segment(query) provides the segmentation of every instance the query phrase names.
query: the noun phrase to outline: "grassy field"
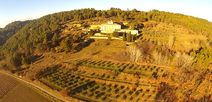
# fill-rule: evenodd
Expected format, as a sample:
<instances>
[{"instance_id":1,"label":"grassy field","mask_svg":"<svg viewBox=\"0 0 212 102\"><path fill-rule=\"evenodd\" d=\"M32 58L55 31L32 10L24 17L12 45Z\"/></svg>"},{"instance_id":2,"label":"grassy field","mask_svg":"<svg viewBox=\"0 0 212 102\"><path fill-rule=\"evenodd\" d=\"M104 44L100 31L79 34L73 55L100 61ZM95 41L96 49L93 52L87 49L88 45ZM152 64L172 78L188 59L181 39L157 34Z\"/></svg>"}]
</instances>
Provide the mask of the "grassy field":
<instances>
[{"instance_id":1,"label":"grassy field","mask_svg":"<svg viewBox=\"0 0 212 102\"><path fill-rule=\"evenodd\" d=\"M11 78L11 77L0 73L0 82L1 80L0 87L0 93L1 99L0 97L0 102L50 102L50 101L38 93L34 90L27 86L23 83L20 82L13 78Z\"/></svg>"}]
</instances>

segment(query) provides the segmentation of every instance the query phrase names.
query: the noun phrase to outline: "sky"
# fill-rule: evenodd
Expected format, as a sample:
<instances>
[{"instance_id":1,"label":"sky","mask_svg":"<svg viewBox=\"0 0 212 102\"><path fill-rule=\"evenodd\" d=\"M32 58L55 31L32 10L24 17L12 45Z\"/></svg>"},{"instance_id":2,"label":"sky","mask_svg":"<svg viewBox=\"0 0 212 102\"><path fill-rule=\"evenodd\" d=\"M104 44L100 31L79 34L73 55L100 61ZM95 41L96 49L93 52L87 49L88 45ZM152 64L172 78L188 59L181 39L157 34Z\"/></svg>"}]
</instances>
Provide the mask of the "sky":
<instances>
[{"instance_id":1,"label":"sky","mask_svg":"<svg viewBox=\"0 0 212 102\"><path fill-rule=\"evenodd\" d=\"M143 11L148 11L154 9L171 12L184 14L206 19L212 22L212 0L0 0L0 26L1 28L5 26L7 24L14 21L23 20L35 19L43 16L49 14L64 11L68 11L76 9L85 8L94 8L99 10L102 9L110 9L111 7L120 8L124 10L131 9L135 9Z\"/></svg>"}]
</instances>

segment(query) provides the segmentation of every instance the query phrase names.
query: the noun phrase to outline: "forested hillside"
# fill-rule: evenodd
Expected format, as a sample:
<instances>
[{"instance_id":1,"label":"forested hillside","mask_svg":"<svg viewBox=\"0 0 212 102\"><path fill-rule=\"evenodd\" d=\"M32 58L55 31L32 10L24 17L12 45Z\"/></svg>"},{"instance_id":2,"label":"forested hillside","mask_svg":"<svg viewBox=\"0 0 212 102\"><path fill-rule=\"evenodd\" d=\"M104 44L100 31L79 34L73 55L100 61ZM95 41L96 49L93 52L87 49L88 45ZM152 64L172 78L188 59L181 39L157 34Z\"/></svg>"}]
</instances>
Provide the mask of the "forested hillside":
<instances>
[{"instance_id":1,"label":"forested hillside","mask_svg":"<svg viewBox=\"0 0 212 102\"><path fill-rule=\"evenodd\" d=\"M196 37L194 38L203 38L199 40L195 40L195 43L199 43L204 46L210 44L212 37L212 23L209 22L203 19L193 17L180 14L177 14L155 10L147 12L139 11L135 10L124 11L120 9L114 8L109 9L111 10L105 10L85 9L75 10L63 12L52 14L33 20L29 22L28 21L24 22L15 22L5 27L1 32L4 33L3 37L6 36L6 40L10 36L15 33L15 35L8 39L7 43L3 45L2 49L3 49L5 53L10 54L9 56L11 56L18 52L25 53L29 54L36 50L46 51L50 51L51 49L61 45L64 47L66 47L66 50L71 50L71 46L73 42L80 41L77 39L82 39L83 33L78 34L81 36L69 36L65 38L61 37L61 29L63 29L62 25L68 22L84 20L94 18L104 18L110 20L110 19L122 21L127 21L136 27L139 23L144 24L147 22L155 21L156 23L150 23L145 25L143 38L148 40L147 36L151 37L156 36L165 36L171 33L175 35L182 36L177 33L184 33L180 30L185 28L186 38L191 35ZM176 45L174 49L179 49L181 45ZM180 42L185 39L176 39ZM194 46L198 51L199 46ZM1 40L1 43L5 42L5 40ZM189 48L188 51L192 50L192 48ZM190 46L185 42L187 45L184 46ZM162 23L157 23L158 22L164 22ZM153 38L149 41L154 40ZM23 25L24 27L20 29ZM158 43L163 43L162 41ZM177 27L178 30L175 29ZM156 43L158 42L152 41ZM59 42L63 42L62 44ZM173 29L172 31L169 30ZM85 26L86 29L86 25Z\"/></svg>"},{"instance_id":2,"label":"forested hillside","mask_svg":"<svg viewBox=\"0 0 212 102\"><path fill-rule=\"evenodd\" d=\"M0 31L0 45L3 45L6 41L8 39L18 31L24 26L30 22L31 21L17 21L13 22L9 24L4 28L1 28Z\"/></svg>"},{"instance_id":3,"label":"forested hillside","mask_svg":"<svg viewBox=\"0 0 212 102\"><path fill-rule=\"evenodd\" d=\"M31 49L35 49L38 44L45 44L48 42L52 42L51 38L52 38L54 34L58 34L61 27L60 25L68 21L82 20L91 18L100 17L106 18L117 17L117 19L121 19L131 21L140 21L144 22L152 20L159 22L171 23L177 25L181 25L186 28L191 29L191 30L199 35L204 35L211 39L212 33L211 35L212 29L212 23L209 22L205 20L189 16L187 16L180 14L176 14L160 11L155 10L148 12L144 12L135 10L129 11L123 11L119 9L113 8L111 10L103 11L91 9L86 9L76 10L64 12L57 13L45 16L39 19L33 20L22 29L17 32L14 37L11 38L4 46L5 49L9 51L13 51L20 48L25 48L30 45ZM18 42L20 43L15 43Z\"/></svg>"}]
</instances>

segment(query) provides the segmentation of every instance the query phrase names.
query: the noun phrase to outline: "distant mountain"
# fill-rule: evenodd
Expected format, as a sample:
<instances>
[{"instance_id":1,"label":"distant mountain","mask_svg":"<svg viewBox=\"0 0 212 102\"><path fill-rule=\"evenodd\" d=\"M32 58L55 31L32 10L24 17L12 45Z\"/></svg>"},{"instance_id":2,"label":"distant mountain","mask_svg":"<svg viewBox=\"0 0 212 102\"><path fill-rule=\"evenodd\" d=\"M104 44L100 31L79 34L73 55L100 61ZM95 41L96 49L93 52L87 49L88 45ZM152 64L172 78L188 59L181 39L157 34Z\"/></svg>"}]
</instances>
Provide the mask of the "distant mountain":
<instances>
[{"instance_id":1,"label":"distant mountain","mask_svg":"<svg viewBox=\"0 0 212 102\"><path fill-rule=\"evenodd\" d=\"M4 44L8 38L12 36L13 35L18 31L24 26L30 22L31 21L16 21L14 22L13 22L5 26L7 27L3 28L0 28L0 45Z\"/></svg>"}]
</instances>

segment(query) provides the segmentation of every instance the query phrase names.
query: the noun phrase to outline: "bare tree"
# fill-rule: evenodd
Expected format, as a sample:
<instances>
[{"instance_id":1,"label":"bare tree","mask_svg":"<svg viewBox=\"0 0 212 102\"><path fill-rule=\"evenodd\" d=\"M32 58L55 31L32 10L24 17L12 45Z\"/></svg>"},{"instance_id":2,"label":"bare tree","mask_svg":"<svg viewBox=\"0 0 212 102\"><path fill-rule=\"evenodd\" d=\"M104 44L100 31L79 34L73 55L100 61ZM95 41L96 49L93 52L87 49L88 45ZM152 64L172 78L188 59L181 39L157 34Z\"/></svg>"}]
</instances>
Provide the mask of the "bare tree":
<instances>
[{"instance_id":1,"label":"bare tree","mask_svg":"<svg viewBox=\"0 0 212 102\"><path fill-rule=\"evenodd\" d=\"M127 47L127 50L130 56L130 60L134 62L138 62L139 58L143 56L142 55L141 51L136 43L134 44L133 44Z\"/></svg>"},{"instance_id":2,"label":"bare tree","mask_svg":"<svg viewBox=\"0 0 212 102\"><path fill-rule=\"evenodd\" d=\"M169 42L168 43L169 49L172 49L176 40L176 37L174 35L170 35L169 38Z\"/></svg>"},{"instance_id":3,"label":"bare tree","mask_svg":"<svg viewBox=\"0 0 212 102\"><path fill-rule=\"evenodd\" d=\"M178 67L179 68L185 69L190 68L193 62L193 57L188 55L184 53L182 54L178 52L178 54L177 52L173 60L174 64L174 66Z\"/></svg>"},{"instance_id":4,"label":"bare tree","mask_svg":"<svg viewBox=\"0 0 212 102\"><path fill-rule=\"evenodd\" d=\"M142 42L139 42L135 43L127 47L127 51L130 56L130 60L134 62L138 62L138 60L142 59L142 61L147 62L151 61L152 53L154 50L154 45L150 42L144 42L140 43Z\"/></svg>"},{"instance_id":5,"label":"bare tree","mask_svg":"<svg viewBox=\"0 0 212 102\"><path fill-rule=\"evenodd\" d=\"M171 62L169 58L167 58L169 57L162 54L162 53L155 50L154 50L152 54L154 61L153 63L158 64L166 65L170 65L170 61Z\"/></svg>"}]
</instances>

